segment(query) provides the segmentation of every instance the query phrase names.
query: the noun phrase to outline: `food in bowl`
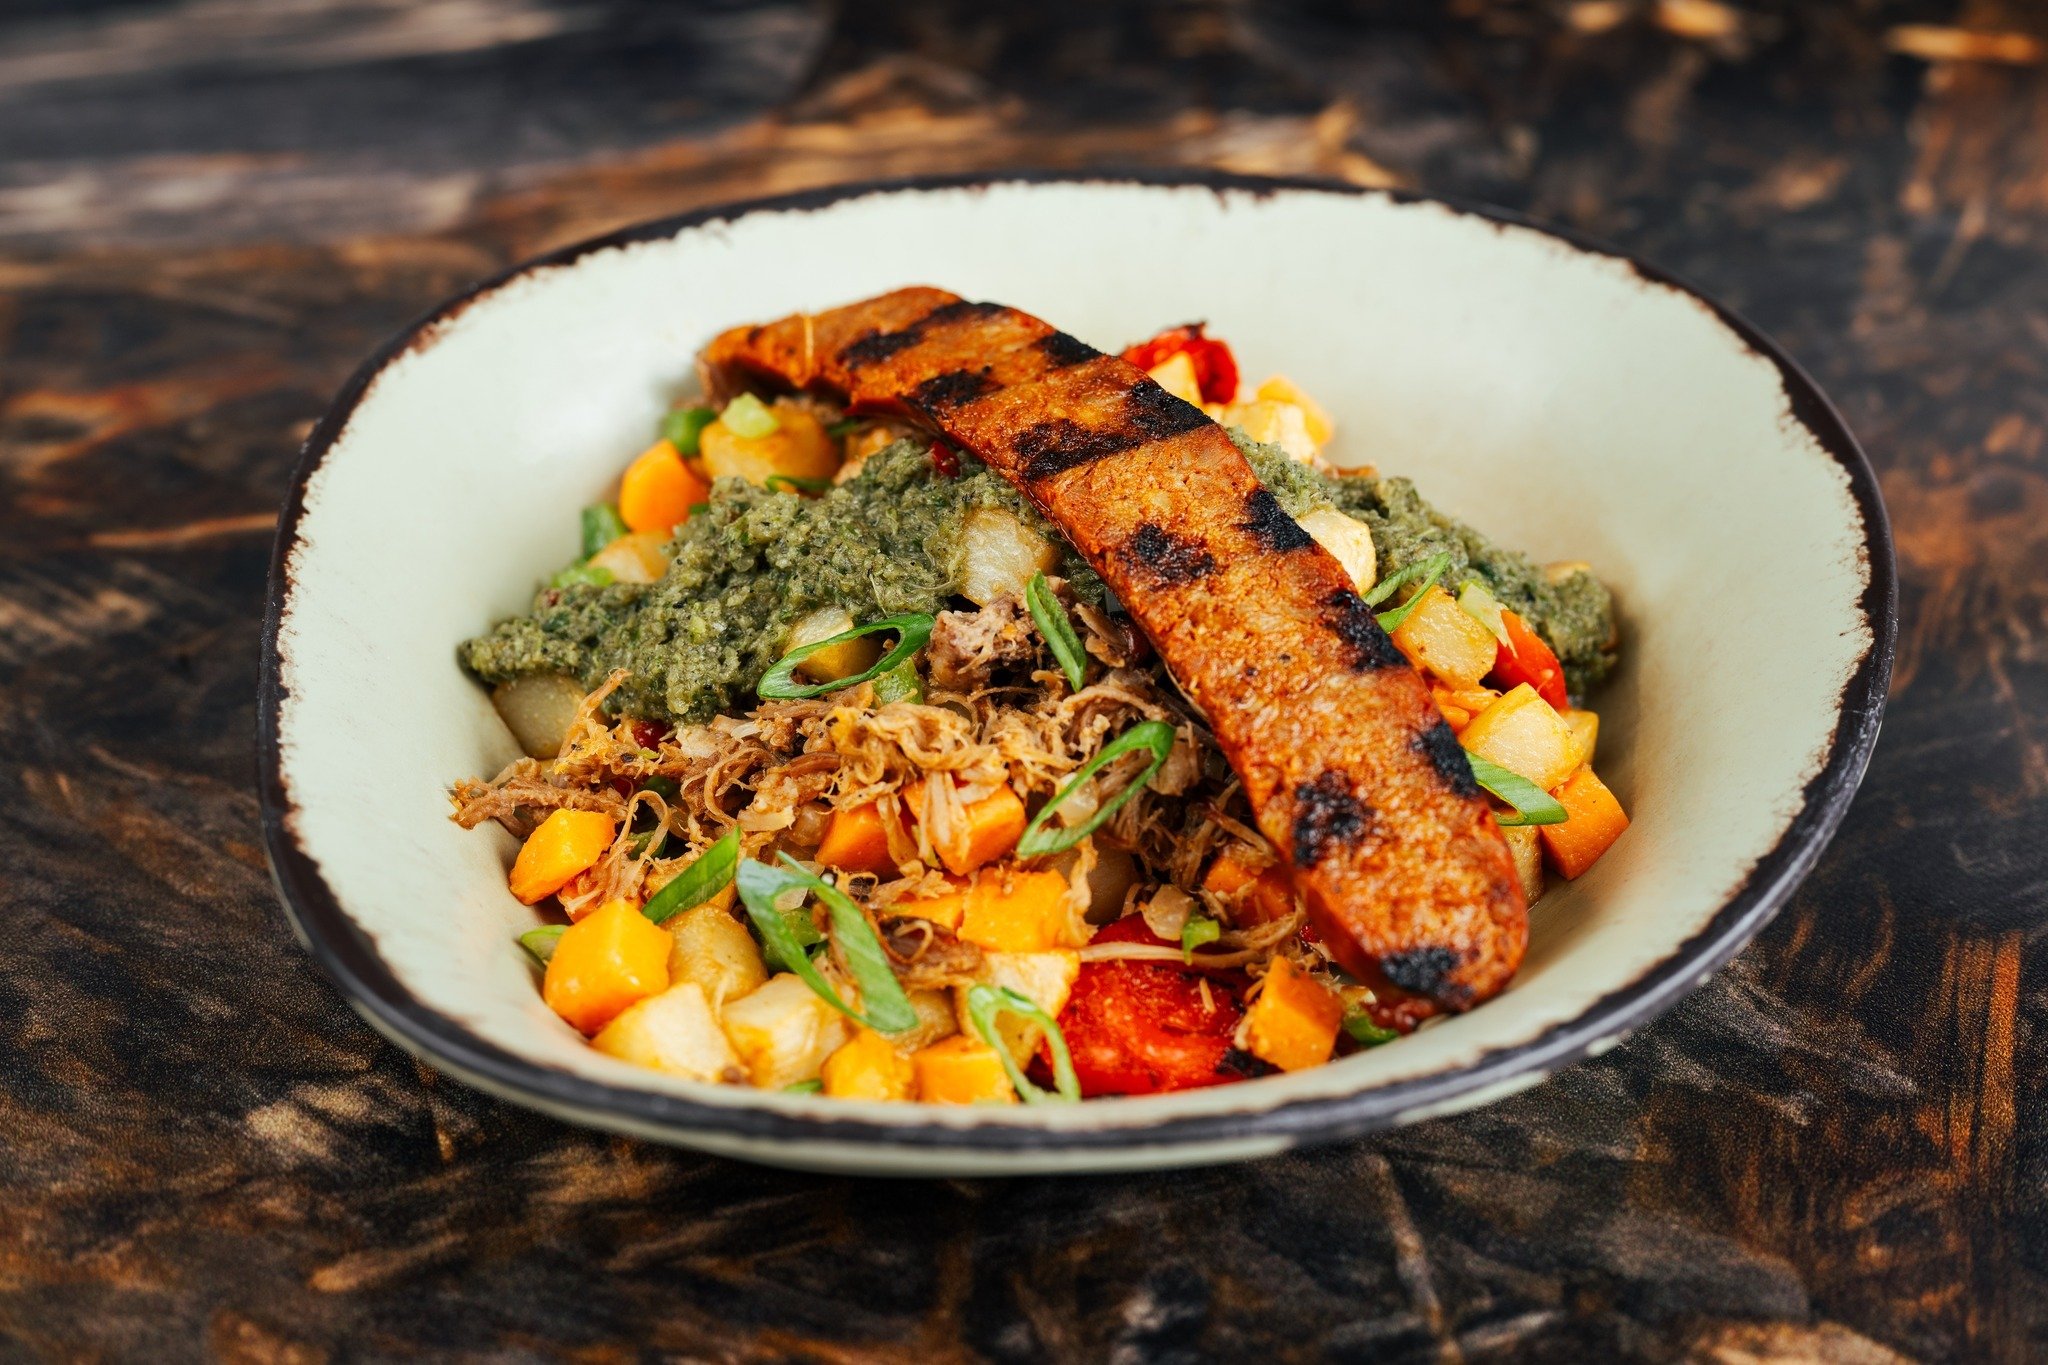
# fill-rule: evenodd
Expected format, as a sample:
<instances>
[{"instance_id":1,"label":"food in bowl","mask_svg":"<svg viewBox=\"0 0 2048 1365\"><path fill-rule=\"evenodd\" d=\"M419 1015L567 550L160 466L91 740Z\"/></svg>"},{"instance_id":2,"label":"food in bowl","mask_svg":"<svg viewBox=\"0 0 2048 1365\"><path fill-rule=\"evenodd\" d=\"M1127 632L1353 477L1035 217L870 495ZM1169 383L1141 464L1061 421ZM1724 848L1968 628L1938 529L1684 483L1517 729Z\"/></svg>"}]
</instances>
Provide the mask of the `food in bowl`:
<instances>
[{"instance_id":1,"label":"food in bowl","mask_svg":"<svg viewBox=\"0 0 2048 1365\"><path fill-rule=\"evenodd\" d=\"M1013 309L920 288L722 335L703 354L704 401L679 407L621 478L616 501L583 510L584 556L548 580L531 609L461 648L529 756L453 791L459 823L499 822L524 841L508 875L512 893L567 920L525 933L548 1005L604 1053L687 1078L879 1101L1036 1103L1185 1089L1315 1066L1489 999L1514 975L1546 872L1580 876L1626 828L1626 815L1593 770L1599 719L1581 701L1616 660L1613 601L1586 564L1538 566L1427 506L1405 480L1327 465L1330 419L1284 376L1245 392L1229 345L1187 325L1110 356Z\"/></svg>"}]
</instances>

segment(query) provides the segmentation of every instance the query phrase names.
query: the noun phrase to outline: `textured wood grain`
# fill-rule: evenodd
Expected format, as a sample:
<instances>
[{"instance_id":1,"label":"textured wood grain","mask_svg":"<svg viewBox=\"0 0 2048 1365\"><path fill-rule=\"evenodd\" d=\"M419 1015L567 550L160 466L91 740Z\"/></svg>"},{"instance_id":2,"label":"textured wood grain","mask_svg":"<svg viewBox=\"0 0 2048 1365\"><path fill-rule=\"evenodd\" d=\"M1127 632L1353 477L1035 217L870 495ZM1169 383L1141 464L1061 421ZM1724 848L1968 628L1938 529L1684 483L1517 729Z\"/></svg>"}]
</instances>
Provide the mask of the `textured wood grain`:
<instances>
[{"instance_id":1,"label":"textured wood grain","mask_svg":"<svg viewBox=\"0 0 2048 1365\"><path fill-rule=\"evenodd\" d=\"M2014 3L1546 3L1032 6L1025 16L958 2L680 13L654 21L569 3L300 6L283 17L198 1L177 7L28 6L0 21L0 884L9 932L0 983L0 1359L331 1361L444 1354L496 1359L2027 1361L2048 1344L2048 1031L2043 988L2048 828L2048 79L2023 42L1971 43L1970 33L2048 39L2038 8ZM1840 402L1877 460L1898 533L1906 612L1896 692L1869 779L1837 842L1779 922L1702 992L1613 1052L1486 1111L1250 1167L1109 1180L877 1185L761 1171L568 1129L433 1076L363 1029L289 938L273 906L250 788L256 629L269 531L298 438L360 355L423 305L522 254L616 224L724 198L874 173L1030 164L1182 162L1322 173L1492 198L1608 236L1696 278L1783 339ZM645 24L687 27L716 108L665 107ZM186 26L242 24L219 54ZM457 194L390 193L476 171Z\"/></svg>"}]
</instances>

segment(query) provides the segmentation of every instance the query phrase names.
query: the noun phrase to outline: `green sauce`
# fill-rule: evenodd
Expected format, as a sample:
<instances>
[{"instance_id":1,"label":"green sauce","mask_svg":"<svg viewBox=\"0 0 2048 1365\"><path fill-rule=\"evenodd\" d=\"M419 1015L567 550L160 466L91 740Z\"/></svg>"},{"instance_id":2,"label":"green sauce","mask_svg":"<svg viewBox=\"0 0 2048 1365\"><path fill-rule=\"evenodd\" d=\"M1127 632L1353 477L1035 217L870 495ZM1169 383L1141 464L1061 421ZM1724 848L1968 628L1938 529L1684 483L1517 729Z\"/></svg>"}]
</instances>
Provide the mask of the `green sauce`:
<instances>
[{"instance_id":1,"label":"green sauce","mask_svg":"<svg viewBox=\"0 0 2048 1365\"><path fill-rule=\"evenodd\" d=\"M543 588L529 614L502 623L459 648L461 663L489 684L536 672L565 672L591 688L622 667L629 677L608 703L614 712L690 722L750 708L756 681L779 656L790 624L817 607L841 605L857 620L944 609L962 586L964 523L969 512L990 507L1008 510L1050 540L1065 545L1058 533L1001 478L963 453L957 478L937 475L925 446L903 440L872 456L854 478L814 499L721 479L707 508L677 530L669 572L657 584ZM1260 477L1294 516L1328 502L1370 526L1383 575L1444 548L1454 555L1448 586L1479 578L1500 600L1520 613L1557 649L1575 691L1585 689L1611 667L1612 603L1605 587L1583 572L1551 585L1537 566L1428 507L1405 479L1327 478L1270 447L1239 441ZM1105 599L1100 580L1069 549L1059 570L1090 601Z\"/></svg>"}]
</instances>

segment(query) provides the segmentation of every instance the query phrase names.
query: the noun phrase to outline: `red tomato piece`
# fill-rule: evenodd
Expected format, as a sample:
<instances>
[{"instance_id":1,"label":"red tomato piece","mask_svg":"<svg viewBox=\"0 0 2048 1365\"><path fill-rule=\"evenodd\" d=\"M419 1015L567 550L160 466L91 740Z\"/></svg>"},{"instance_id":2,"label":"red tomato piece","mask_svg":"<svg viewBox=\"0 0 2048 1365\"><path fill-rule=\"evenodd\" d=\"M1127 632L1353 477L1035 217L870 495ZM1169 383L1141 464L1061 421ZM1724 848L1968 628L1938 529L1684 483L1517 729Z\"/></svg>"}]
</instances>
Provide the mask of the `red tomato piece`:
<instances>
[{"instance_id":1,"label":"red tomato piece","mask_svg":"<svg viewBox=\"0 0 2048 1365\"><path fill-rule=\"evenodd\" d=\"M1202 974L1167 962L1113 961L1085 962L1059 1020L1084 1096L1157 1093L1233 1082L1258 1069L1255 1064L1242 1070L1228 1064L1232 1036L1242 1015L1240 982L1211 973L1205 997ZM1164 944L1136 914L1101 929L1092 941ZM1051 1084L1050 1051L1043 1047L1033 1062L1032 1073L1043 1084Z\"/></svg>"},{"instance_id":2,"label":"red tomato piece","mask_svg":"<svg viewBox=\"0 0 2048 1365\"><path fill-rule=\"evenodd\" d=\"M635 743L644 749L653 749L673 734L672 728L665 723L641 719L631 721L631 730Z\"/></svg>"},{"instance_id":3,"label":"red tomato piece","mask_svg":"<svg viewBox=\"0 0 2048 1365\"><path fill-rule=\"evenodd\" d=\"M1186 352L1193 366L1202 398L1207 403L1227 403L1235 399L1239 385L1239 370L1229 344L1204 336L1205 323L1191 323L1162 332L1149 340L1129 347L1122 354L1123 359L1143 369L1150 370L1177 353Z\"/></svg>"},{"instance_id":4,"label":"red tomato piece","mask_svg":"<svg viewBox=\"0 0 2048 1365\"><path fill-rule=\"evenodd\" d=\"M1561 712L1569 705L1562 668L1554 652L1513 610L1503 609L1501 614L1509 641L1499 646L1492 675L1508 689L1523 683L1529 684L1546 702Z\"/></svg>"},{"instance_id":5,"label":"red tomato piece","mask_svg":"<svg viewBox=\"0 0 2048 1365\"><path fill-rule=\"evenodd\" d=\"M957 454L946 442L934 442L930 448L930 457L937 472L947 478L956 477L961 470Z\"/></svg>"}]
</instances>

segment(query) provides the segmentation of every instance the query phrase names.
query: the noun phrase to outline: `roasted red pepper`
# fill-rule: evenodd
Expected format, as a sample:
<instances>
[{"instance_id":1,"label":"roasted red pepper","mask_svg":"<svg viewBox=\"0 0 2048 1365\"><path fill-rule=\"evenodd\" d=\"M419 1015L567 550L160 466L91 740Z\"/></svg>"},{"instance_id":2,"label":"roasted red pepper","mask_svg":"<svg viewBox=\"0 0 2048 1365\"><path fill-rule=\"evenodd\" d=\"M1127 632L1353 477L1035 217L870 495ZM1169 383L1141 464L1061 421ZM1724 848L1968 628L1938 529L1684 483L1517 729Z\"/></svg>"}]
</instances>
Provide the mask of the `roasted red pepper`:
<instances>
[{"instance_id":1,"label":"roasted red pepper","mask_svg":"<svg viewBox=\"0 0 2048 1365\"><path fill-rule=\"evenodd\" d=\"M1568 707L1568 699L1563 671L1555 653L1513 610L1503 609L1501 615L1509 640L1498 647L1492 676L1507 689L1526 682L1551 706L1560 711Z\"/></svg>"},{"instance_id":2,"label":"roasted red pepper","mask_svg":"<svg viewBox=\"0 0 2048 1365\"><path fill-rule=\"evenodd\" d=\"M1059 1020L1084 1096L1155 1093L1227 1083L1257 1072L1257 1064L1232 1066L1232 1036L1242 1015L1242 979L1214 973L1205 974L1168 962L1110 960L1084 963ZM1100 929L1093 942L1164 944L1136 914ZM1051 1078L1049 1052L1042 1049L1031 1070L1048 1084Z\"/></svg>"},{"instance_id":3,"label":"roasted red pepper","mask_svg":"<svg viewBox=\"0 0 2048 1365\"><path fill-rule=\"evenodd\" d=\"M1238 367L1228 343L1206 337L1204 331L1206 324L1197 322L1166 330L1147 341L1128 347L1121 355L1124 360L1148 371L1178 353L1185 352L1189 355L1203 401L1213 403L1228 403L1235 399L1239 385Z\"/></svg>"},{"instance_id":4,"label":"roasted red pepper","mask_svg":"<svg viewBox=\"0 0 2048 1365\"><path fill-rule=\"evenodd\" d=\"M957 477L960 472L960 466L957 453L946 442L934 442L930 448L930 457L937 472L947 478Z\"/></svg>"}]
</instances>

